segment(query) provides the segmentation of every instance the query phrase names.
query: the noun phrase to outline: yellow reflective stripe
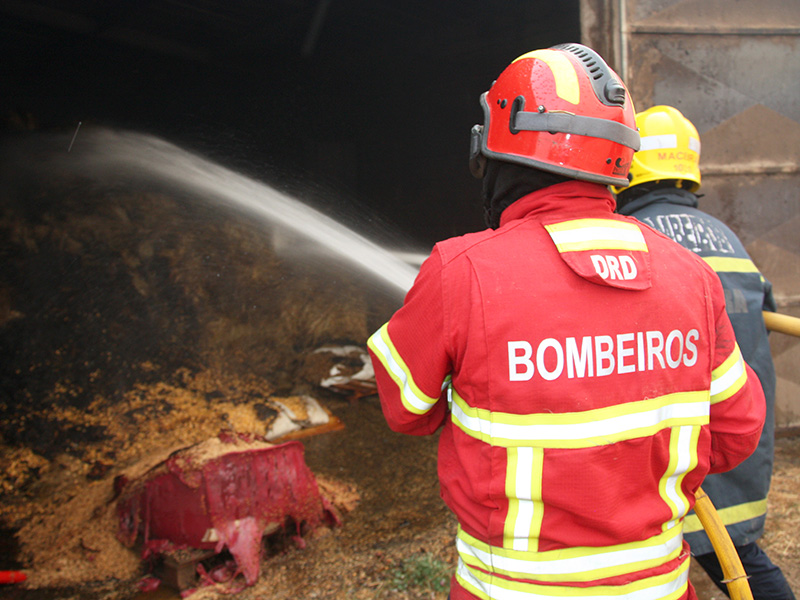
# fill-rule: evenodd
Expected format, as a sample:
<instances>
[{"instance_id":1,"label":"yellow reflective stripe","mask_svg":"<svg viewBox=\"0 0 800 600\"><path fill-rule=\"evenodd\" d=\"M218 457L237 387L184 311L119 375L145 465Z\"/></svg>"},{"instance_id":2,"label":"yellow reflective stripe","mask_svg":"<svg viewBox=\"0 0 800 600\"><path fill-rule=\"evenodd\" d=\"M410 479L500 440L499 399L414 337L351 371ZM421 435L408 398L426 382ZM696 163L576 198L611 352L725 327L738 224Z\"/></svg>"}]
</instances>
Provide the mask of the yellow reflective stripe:
<instances>
[{"instance_id":1,"label":"yellow reflective stripe","mask_svg":"<svg viewBox=\"0 0 800 600\"><path fill-rule=\"evenodd\" d=\"M727 526L743 522L766 515L767 509L767 498L750 502L719 509L717 511L723 523ZM695 514L688 514L684 521L684 531L687 533L703 530L703 527L698 518Z\"/></svg>"},{"instance_id":2,"label":"yellow reflective stripe","mask_svg":"<svg viewBox=\"0 0 800 600\"><path fill-rule=\"evenodd\" d=\"M599 446L652 435L666 428L682 425L703 425L709 423L709 394L705 391L674 393L655 398L579 412L521 414L503 413L472 407L453 389L452 396L451 417L455 425L468 435L490 444L503 447L582 448Z\"/></svg>"},{"instance_id":3,"label":"yellow reflective stripe","mask_svg":"<svg viewBox=\"0 0 800 600\"><path fill-rule=\"evenodd\" d=\"M690 560L684 560L677 569L663 574L630 582L626 584L584 587L556 585L544 585L506 579L490 575L469 566L459 559L456 574L457 579L462 586L483 600L562 600L566 598L579 598L583 600L676 600L687 591Z\"/></svg>"},{"instance_id":4,"label":"yellow reflective stripe","mask_svg":"<svg viewBox=\"0 0 800 600\"><path fill-rule=\"evenodd\" d=\"M697 467L697 444L701 427L693 426L674 427L670 433L670 462L659 484L659 493L672 512L672 519L662 527L665 531L674 527L679 519L685 516L690 508L689 501L682 489L681 485L686 473Z\"/></svg>"},{"instance_id":5,"label":"yellow reflective stripe","mask_svg":"<svg viewBox=\"0 0 800 600\"><path fill-rule=\"evenodd\" d=\"M702 257L705 262L716 272L728 272L751 273L760 273L758 269L750 259L746 258L736 258L711 256L709 257Z\"/></svg>"},{"instance_id":6,"label":"yellow reflective stripe","mask_svg":"<svg viewBox=\"0 0 800 600\"><path fill-rule=\"evenodd\" d=\"M469 535L459 527L456 543L461 560L472 568L517 579L534 579L545 582L584 582L633 573L662 565L678 557L682 551L683 539L681 526L677 526L646 540L605 547L580 547L538 552L526 552L489 545Z\"/></svg>"},{"instance_id":7,"label":"yellow reflective stripe","mask_svg":"<svg viewBox=\"0 0 800 600\"><path fill-rule=\"evenodd\" d=\"M747 380L747 375L743 359L738 344L735 344L735 348L729 357L718 367L712 371L712 378L710 390L711 398L711 405L725 400L732 396L741 389Z\"/></svg>"},{"instance_id":8,"label":"yellow reflective stripe","mask_svg":"<svg viewBox=\"0 0 800 600\"><path fill-rule=\"evenodd\" d=\"M418 387L405 363L397 351L389 336L387 322L368 339L368 345L377 357L399 389L402 402L407 411L417 414L423 414L431 409L438 399L425 395Z\"/></svg>"},{"instance_id":9,"label":"yellow reflective stripe","mask_svg":"<svg viewBox=\"0 0 800 600\"><path fill-rule=\"evenodd\" d=\"M600 250L612 249L617 250L642 251L647 252L648 248L641 230L636 224L605 219L579 219L555 224L544 225L560 253L573 251Z\"/></svg>"},{"instance_id":10,"label":"yellow reflective stripe","mask_svg":"<svg viewBox=\"0 0 800 600\"><path fill-rule=\"evenodd\" d=\"M542 490L543 448L520 447L507 449L506 496L509 500L509 508L504 527L504 546L522 551L537 551L543 513Z\"/></svg>"},{"instance_id":11,"label":"yellow reflective stripe","mask_svg":"<svg viewBox=\"0 0 800 600\"><path fill-rule=\"evenodd\" d=\"M575 105L579 104L580 98L580 90L578 78L574 67L567 57L560 52L546 49L529 52L519 57L512 62L516 62L523 59L537 59L546 63L553 75L555 81L556 93L560 98Z\"/></svg>"}]
</instances>

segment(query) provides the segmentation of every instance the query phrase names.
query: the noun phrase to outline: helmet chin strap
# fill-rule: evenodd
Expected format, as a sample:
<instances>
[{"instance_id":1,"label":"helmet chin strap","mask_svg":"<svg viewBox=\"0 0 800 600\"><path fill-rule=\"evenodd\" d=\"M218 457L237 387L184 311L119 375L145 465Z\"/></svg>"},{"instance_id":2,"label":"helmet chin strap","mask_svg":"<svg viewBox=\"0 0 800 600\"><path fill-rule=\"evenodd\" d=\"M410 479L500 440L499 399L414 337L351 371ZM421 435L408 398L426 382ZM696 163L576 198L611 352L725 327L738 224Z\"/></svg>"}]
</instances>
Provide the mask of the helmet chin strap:
<instances>
[{"instance_id":1,"label":"helmet chin strap","mask_svg":"<svg viewBox=\"0 0 800 600\"><path fill-rule=\"evenodd\" d=\"M482 154L481 149L484 127L483 125L476 124L471 128L470 148L469 167L471 172L474 177L481 179L485 177L487 158Z\"/></svg>"}]
</instances>

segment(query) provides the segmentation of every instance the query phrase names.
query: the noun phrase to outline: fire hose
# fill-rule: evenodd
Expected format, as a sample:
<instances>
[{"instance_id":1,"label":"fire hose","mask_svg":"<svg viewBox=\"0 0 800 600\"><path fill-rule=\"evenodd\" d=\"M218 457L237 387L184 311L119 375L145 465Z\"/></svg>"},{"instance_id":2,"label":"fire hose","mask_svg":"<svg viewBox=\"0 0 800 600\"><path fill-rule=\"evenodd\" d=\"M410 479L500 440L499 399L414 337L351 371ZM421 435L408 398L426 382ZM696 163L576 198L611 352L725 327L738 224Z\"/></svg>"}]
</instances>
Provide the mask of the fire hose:
<instances>
[{"instance_id":1,"label":"fire hose","mask_svg":"<svg viewBox=\"0 0 800 600\"><path fill-rule=\"evenodd\" d=\"M722 521L711 500L702 489L698 488L695 496L696 500L694 510L711 542L719 560L731 600L752 600L753 596L747 580L747 576L734 545ZM765 324L768 330L800 337L800 318L793 317L788 315L765 311L763 315Z\"/></svg>"},{"instance_id":2,"label":"fire hose","mask_svg":"<svg viewBox=\"0 0 800 600\"><path fill-rule=\"evenodd\" d=\"M26 580L27 578L26 574L20 571L10 570L0 570L0 584L8 584L22 582Z\"/></svg>"},{"instance_id":3,"label":"fire hose","mask_svg":"<svg viewBox=\"0 0 800 600\"><path fill-rule=\"evenodd\" d=\"M768 311L763 311L764 322L768 330L791 335L796 337L800 337L800 318L793 317L789 315L781 314Z\"/></svg>"},{"instance_id":4,"label":"fire hose","mask_svg":"<svg viewBox=\"0 0 800 600\"><path fill-rule=\"evenodd\" d=\"M704 529L713 547L722 568L724 578L722 582L726 583L731 600L753 600L752 594L746 574L736 549L722 521L711 500L701 487L696 490L694 510Z\"/></svg>"}]
</instances>

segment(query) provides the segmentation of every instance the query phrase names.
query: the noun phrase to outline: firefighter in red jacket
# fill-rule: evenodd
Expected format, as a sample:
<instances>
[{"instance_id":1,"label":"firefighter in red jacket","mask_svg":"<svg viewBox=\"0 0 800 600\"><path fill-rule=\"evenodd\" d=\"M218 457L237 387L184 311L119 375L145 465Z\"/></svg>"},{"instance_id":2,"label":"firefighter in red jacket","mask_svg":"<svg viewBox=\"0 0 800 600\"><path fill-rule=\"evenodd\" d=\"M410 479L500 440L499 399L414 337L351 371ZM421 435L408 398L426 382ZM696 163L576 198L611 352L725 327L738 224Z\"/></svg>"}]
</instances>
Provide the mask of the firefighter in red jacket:
<instances>
[{"instance_id":1,"label":"firefighter in red jacket","mask_svg":"<svg viewBox=\"0 0 800 600\"><path fill-rule=\"evenodd\" d=\"M638 600L695 598L688 579L689 551L682 538L683 520L706 473L732 469L755 449L764 422L763 395L758 380L741 358L725 308L723 292L716 274L697 256L631 218L618 215L608 185L626 185L631 158L639 143L632 103L624 84L595 51L575 43L527 53L510 64L481 98L485 125L473 127L471 169L482 179L488 229L437 243L400 308L369 341L383 412L391 429L420 436L440 431L438 468L442 497L458 518L457 545L459 562L451 584L451 599L536 600L607 598Z\"/></svg>"}]
</instances>

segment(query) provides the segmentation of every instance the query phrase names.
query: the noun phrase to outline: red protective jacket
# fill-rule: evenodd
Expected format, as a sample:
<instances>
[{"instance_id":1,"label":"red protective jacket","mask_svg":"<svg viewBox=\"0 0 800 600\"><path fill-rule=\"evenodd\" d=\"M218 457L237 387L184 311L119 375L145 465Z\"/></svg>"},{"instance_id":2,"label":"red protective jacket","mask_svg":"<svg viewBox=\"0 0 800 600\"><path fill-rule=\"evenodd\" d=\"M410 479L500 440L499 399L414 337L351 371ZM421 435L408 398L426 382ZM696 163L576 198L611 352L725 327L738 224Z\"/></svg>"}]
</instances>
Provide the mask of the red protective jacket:
<instances>
[{"instance_id":1,"label":"red protective jacket","mask_svg":"<svg viewBox=\"0 0 800 600\"><path fill-rule=\"evenodd\" d=\"M422 268L401 309L369 340L383 411L392 430L420 435L440 429L439 468L442 496L457 517L459 562L450 598L508 599L612 596L627 600L677 599L695 596L688 579L688 548L682 540L682 519L694 504L694 493L707 473L731 469L755 449L764 420L763 395L757 379L742 360L726 313L722 289L714 272L697 256L633 219L614 214L614 200L603 185L570 181L527 195L504 210L500 228L439 242Z\"/></svg>"}]
</instances>

